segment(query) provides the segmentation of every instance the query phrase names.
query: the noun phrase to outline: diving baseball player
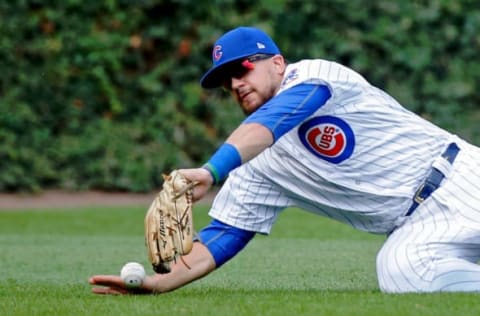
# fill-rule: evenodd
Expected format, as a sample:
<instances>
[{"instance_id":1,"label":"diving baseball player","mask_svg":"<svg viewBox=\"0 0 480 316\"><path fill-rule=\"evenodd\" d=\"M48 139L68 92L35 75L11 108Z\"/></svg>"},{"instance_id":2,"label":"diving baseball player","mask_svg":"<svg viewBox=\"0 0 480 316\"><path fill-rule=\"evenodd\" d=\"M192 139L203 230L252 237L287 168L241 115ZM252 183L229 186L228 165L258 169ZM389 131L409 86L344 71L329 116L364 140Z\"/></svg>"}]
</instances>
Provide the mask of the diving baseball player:
<instances>
[{"instance_id":1,"label":"diving baseball player","mask_svg":"<svg viewBox=\"0 0 480 316\"><path fill-rule=\"evenodd\" d=\"M170 274L149 276L143 286L145 290L156 292L170 291L206 275L232 258L257 234L267 234L283 210L293 206L342 222L364 231L389 236L377 256L377 276L381 291L389 293L459 291L480 291L480 267L476 263L480 258L480 149L408 111L389 95L368 83L361 75L342 65L322 59L307 59L288 65L271 38L261 30L249 27L239 27L225 34L215 43L212 54L213 66L203 77L201 83L204 88L224 87L229 90L246 114L246 118L202 168L180 170L189 180L199 182L194 191L194 199L201 199L212 185L223 183L209 213L213 219L200 233L191 253L175 266ZM117 276L100 276L91 277L90 283L103 286L92 289L97 293L123 293L127 291Z\"/></svg>"}]
</instances>

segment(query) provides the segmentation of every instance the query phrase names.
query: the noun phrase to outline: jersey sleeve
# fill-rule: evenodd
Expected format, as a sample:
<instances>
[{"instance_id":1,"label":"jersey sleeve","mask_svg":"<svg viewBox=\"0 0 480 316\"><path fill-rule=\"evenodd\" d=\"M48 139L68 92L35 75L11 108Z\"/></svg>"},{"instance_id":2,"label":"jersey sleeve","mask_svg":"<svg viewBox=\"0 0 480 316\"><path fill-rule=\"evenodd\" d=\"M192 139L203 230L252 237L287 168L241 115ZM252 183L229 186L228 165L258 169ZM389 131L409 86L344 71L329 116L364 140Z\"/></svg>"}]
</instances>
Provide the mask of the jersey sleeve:
<instances>
[{"instance_id":1,"label":"jersey sleeve","mask_svg":"<svg viewBox=\"0 0 480 316\"><path fill-rule=\"evenodd\" d=\"M268 128L272 133L275 141L300 123L312 114L327 102L332 95L327 85L309 84L299 84L282 92L267 102L243 121L243 123L258 123Z\"/></svg>"}]
</instances>

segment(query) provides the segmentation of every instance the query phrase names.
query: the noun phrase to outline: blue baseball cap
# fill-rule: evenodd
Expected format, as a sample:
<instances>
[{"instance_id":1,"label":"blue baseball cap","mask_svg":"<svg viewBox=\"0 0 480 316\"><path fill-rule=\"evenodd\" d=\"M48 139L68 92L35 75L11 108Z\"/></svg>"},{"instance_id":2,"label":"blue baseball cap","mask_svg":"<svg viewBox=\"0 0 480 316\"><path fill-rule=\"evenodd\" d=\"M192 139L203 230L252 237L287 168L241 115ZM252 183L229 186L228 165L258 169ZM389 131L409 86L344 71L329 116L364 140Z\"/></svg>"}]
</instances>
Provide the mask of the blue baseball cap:
<instances>
[{"instance_id":1,"label":"blue baseball cap","mask_svg":"<svg viewBox=\"0 0 480 316\"><path fill-rule=\"evenodd\" d=\"M213 67L205 73L200 82L202 87L207 89L221 86L223 79L223 70L227 69L228 64L256 54L272 54L270 55L280 54L280 50L272 39L263 31L257 28L251 27L247 27L241 26L226 33L217 40L213 47L212 54Z\"/></svg>"}]
</instances>

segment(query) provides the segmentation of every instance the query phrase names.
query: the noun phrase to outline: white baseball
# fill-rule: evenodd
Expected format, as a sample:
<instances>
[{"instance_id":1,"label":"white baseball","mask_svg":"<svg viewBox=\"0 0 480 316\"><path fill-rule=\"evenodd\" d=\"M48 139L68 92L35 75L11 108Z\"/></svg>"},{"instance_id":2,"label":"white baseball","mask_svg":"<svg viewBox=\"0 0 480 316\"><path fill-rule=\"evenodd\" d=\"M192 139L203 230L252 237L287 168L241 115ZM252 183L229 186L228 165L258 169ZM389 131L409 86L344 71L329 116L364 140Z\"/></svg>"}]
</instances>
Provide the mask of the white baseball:
<instances>
[{"instance_id":1,"label":"white baseball","mask_svg":"<svg viewBox=\"0 0 480 316\"><path fill-rule=\"evenodd\" d=\"M140 287L145 279L146 273L144 268L142 264L135 262L129 262L124 265L121 270L120 275L126 287L133 288Z\"/></svg>"}]
</instances>

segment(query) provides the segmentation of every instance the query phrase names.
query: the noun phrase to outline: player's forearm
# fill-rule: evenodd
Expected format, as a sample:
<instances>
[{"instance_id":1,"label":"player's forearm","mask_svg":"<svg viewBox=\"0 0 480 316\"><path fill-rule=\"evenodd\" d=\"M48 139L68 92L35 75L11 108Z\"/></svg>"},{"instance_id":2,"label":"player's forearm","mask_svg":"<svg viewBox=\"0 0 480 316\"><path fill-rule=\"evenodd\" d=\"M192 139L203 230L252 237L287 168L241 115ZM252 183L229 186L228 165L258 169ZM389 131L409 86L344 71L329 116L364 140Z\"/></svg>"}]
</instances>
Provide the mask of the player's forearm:
<instances>
[{"instance_id":1,"label":"player's forearm","mask_svg":"<svg viewBox=\"0 0 480 316\"><path fill-rule=\"evenodd\" d=\"M226 141L228 143L233 145L238 151L241 157L242 163L246 162L253 158L267 148L272 145L274 140L271 131L263 125L256 123L248 123L246 124L241 124L230 136Z\"/></svg>"},{"instance_id":2,"label":"player's forearm","mask_svg":"<svg viewBox=\"0 0 480 316\"><path fill-rule=\"evenodd\" d=\"M213 257L205 246L199 242L195 242L190 253L177 261L172 267L172 271L167 274L156 274L147 278L144 282L148 288L154 289L154 292L161 293L172 291L189 283L205 276L214 270L216 266Z\"/></svg>"},{"instance_id":3,"label":"player's forearm","mask_svg":"<svg viewBox=\"0 0 480 316\"><path fill-rule=\"evenodd\" d=\"M243 164L256 156L268 147L273 144L273 136L269 129L262 125L257 123L241 124L231 135L227 140L215 153L204 166L211 174L214 184L218 183L225 179L228 176L229 172Z\"/></svg>"}]
</instances>

